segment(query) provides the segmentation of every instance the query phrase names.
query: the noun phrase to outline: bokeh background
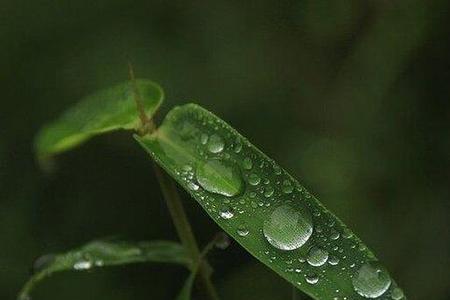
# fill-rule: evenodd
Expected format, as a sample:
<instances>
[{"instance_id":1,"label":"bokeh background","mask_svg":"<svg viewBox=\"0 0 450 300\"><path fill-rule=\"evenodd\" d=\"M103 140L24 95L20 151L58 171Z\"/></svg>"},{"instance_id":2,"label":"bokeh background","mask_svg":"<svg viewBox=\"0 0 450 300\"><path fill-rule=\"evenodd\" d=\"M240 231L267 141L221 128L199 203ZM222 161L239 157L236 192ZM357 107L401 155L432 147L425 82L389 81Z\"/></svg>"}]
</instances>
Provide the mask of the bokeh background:
<instances>
[{"instance_id":1,"label":"bokeh background","mask_svg":"<svg viewBox=\"0 0 450 300\"><path fill-rule=\"evenodd\" d=\"M104 1L2 0L0 7L0 86L1 90L0 129L0 299L12 299L28 277L33 260L40 255L72 248L92 239L114 235L133 240L177 238L162 199L148 158L128 134L118 133L95 139L75 151L59 156L53 173L45 174L38 169L33 156L33 138L39 128L84 95L127 79L127 61L132 60L137 75L153 79L164 87L167 97L159 119L174 105L195 101L222 117L293 174L354 230L378 255L411 299L450 299L449 171L450 145L450 2L443 0L385 0L205 1ZM163 265L138 265L83 273L60 274L38 286L33 299L109 299L173 299L187 274L182 268ZM214 280L224 299L290 299L290 286L235 244L210 256L215 269ZM199 240L203 245L219 230L193 200L183 193L184 201Z\"/></svg>"}]
</instances>

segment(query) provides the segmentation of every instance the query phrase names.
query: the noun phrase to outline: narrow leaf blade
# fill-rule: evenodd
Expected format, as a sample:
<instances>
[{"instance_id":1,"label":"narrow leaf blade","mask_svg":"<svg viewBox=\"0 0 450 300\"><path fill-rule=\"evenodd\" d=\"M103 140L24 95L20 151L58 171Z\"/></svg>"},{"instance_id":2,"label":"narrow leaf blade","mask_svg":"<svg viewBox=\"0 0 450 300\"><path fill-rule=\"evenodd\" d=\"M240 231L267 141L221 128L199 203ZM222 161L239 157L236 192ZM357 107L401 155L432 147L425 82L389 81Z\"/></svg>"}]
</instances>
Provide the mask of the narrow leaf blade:
<instances>
[{"instance_id":1,"label":"narrow leaf blade","mask_svg":"<svg viewBox=\"0 0 450 300\"><path fill-rule=\"evenodd\" d=\"M83 271L102 267L123 265L127 264L152 262L180 264L190 268L192 264L188 254L185 250L183 246L178 243L167 241L146 241L133 243L129 242L118 241L98 240L89 243L79 248L64 253L53 255L46 255L37 260L35 264L35 271L33 275L25 285L19 295L19 300L28 299L31 291L39 282L55 273L65 271Z\"/></svg>"},{"instance_id":2,"label":"narrow leaf blade","mask_svg":"<svg viewBox=\"0 0 450 300\"><path fill-rule=\"evenodd\" d=\"M331 299L335 298L360 299L368 298L391 299L391 295L398 294L400 290L387 272L377 261L373 253L335 216L330 212L289 174L254 146L229 125L213 114L194 104L189 104L184 106L174 108L167 116L161 126L154 134L143 137L134 136L144 149L201 204L211 218L250 253L295 286L316 299Z\"/></svg>"},{"instance_id":3,"label":"narrow leaf blade","mask_svg":"<svg viewBox=\"0 0 450 300\"><path fill-rule=\"evenodd\" d=\"M83 143L93 136L104 133L121 129L133 129L137 127L139 123L139 119L134 98L132 83L125 82L110 88L95 93L83 99L61 115L58 119L44 127L39 133L36 139L35 144L37 154L40 159L69 150ZM163 91L158 85L148 80L138 79L136 83L142 99L143 105L148 116L151 117L159 107L163 99Z\"/></svg>"}]
</instances>

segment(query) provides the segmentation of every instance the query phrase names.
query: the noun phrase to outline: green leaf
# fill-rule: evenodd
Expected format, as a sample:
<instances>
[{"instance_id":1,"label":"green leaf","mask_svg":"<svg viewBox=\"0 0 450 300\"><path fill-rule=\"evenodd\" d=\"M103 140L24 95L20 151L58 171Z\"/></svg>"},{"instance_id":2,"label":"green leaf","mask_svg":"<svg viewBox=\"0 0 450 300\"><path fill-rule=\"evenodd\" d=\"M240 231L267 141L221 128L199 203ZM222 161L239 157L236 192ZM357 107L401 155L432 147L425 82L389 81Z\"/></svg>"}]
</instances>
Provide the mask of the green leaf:
<instances>
[{"instance_id":1,"label":"green leaf","mask_svg":"<svg viewBox=\"0 0 450 300\"><path fill-rule=\"evenodd\" d=\"M335 216L329 211L296 180L231 127L219 118L206 110L193 104L175 108L168 114L160 128L151 135L143 137L135 136L144 149L184 188L196 199L213 220L255 257L299 289L316 299L332 299L336 297L351 299L369 298L390 299L401 292L387 271L380 265L372 252Z\"/></svg>"},{"instance_id":2,"label":"green leaf","mask_svg":"<svg viewBox=\"0 0 450 300\"><path fill-rule=\"evenodd\" d=\"M99 134L122 129L136 129L140 122L139 117L134 99L133 87L131 82L126 82L113 87L97 92L83 99L53 122L44 127L40 132L37 137L35 145L37 154L39 159L44 159L49 156L65 151L69 150L85 142L92 137ZM135 81L140 94L146 112L149 118L154 114L159 107L163 99L163 91L158 85L148 80L141 79Z\"/></svg>"},{"instance_id":3,"label":"green leaf","mask_svg":"<svg viewBox=\"0 0 450 300\"><path fill-rule=\"evenodd\" d=\"M73 270L74 271L83 271L101 267L122 265L126 264L152 262L169 263L180 264L190 268L192 264L188 254L183 247L178 243L167 241L148 241L134 243L119 241L98 240L88 243L80 248L63 253L54 255L46 255L38 259L34 265L35 273L24 286L18 297L19 300L29 299L29 294L36 284L44 279L57 272Z\"/></svg>"}]
</instances>

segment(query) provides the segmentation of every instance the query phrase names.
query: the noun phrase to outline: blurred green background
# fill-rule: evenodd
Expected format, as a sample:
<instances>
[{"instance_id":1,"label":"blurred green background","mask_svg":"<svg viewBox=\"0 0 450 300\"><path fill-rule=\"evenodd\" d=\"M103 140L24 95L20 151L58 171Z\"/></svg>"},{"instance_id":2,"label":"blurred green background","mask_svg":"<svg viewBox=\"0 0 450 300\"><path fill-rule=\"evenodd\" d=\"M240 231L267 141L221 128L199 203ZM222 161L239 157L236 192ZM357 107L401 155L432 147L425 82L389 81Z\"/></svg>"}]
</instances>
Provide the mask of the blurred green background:
<instances>
[{"instance_id":1,"label":"blurred green background","mask_svg":"<svg viewBox=\"0 0 450 300\"><path fill-rule=\"evenodd\" d=\"M294 175L352 228L378 255L411 299L450 299L449 175L450 141L450 1L389 0L203 1L103 1L3 0L0 6L0 86L1 90L0 163L0 299L12 299L28 277L33 260L41 254L65 250L99 237L117 235L129 239L177 239L155 180L149 159L128 134L118 133L95 139L77 150L60 156L53 173L45 174L38 169L33 156L33 138L38 129L84 95L127 79L127 60L132 60L138 76L153 79L164 87L167 97L159 119L174 105L194 101L221 116ZM138 265L84 273L61 274L37 287L34 299L109 299L173 299L187 274L179 267L160 265ZM290 286L235 244L226 250L213 253L210 259L215 269L214 279L224 299L290 299ZM186 206L199 240L204 244L219 230L193 200L183 193Z\"/></svg>"}]
</instances>

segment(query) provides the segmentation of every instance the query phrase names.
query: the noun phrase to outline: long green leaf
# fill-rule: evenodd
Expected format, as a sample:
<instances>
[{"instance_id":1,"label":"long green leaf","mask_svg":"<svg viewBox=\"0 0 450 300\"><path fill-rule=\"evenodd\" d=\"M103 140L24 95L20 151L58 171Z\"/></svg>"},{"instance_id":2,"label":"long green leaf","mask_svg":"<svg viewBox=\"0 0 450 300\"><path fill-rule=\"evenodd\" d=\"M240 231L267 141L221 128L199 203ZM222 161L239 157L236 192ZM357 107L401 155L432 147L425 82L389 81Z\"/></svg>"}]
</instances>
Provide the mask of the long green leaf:
<instances>
[{"instance_id":1,"label":"long green leaf","mask_svg":"<svg viewBox=\"0 0 450 300\"><path fill-rule=\"evenodd\" d=\"M39 158L43 159L49 156L68 150L81 144L93 136L104 133L121 129L134 129L140 124L133 92L133 87L131 82L125 82L114 87L100 91L83 99L70 109L63 114L60 118L46 126L38 135L36 141L36 151ZM138 79L136 83L138 89L146 112L149 118L153 115L160 105L163 99L163 91L158 85L148 80Z\"/></svg>"},{"instance_id":2,"label":"long green leaf","mask_svg":"<svg viewBox=\"0 0 450 300\"><path fill-rule=\"evenodd\" d=\"M167 116L159 129L151 135L136 138L145 150L200 203L212 219L249 252L258 259L298 288L316 299L353 299L366 298L389 299L393 298L404 299L402 293L388 273L378 262L374 255L348 228L290 175L222 120L206 110L193 104L174 108Z\"/></svg>"},{"instance_id":3,"label":"long green leaf","mask_svg":"<svg viewBox=\"0 0 450 300\"><path fill-rule=\"evenodd\" d=\"M181 244L168 241L157 241L130 243L131 242L99 240L88 243L80 248L63 253L54 255L46 255L37 260L35 264L35 273L24 286L18 297L19 300L29 299L29 294L36 284L53 274L58 272L71 270L78 271L90 270L96 268L136 263L155 262L180 264L190 268L192 264L188 254Z\"/></svg>"}]
</instances>

